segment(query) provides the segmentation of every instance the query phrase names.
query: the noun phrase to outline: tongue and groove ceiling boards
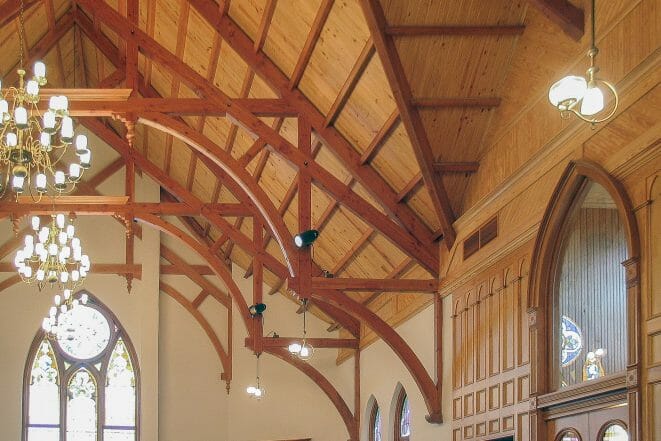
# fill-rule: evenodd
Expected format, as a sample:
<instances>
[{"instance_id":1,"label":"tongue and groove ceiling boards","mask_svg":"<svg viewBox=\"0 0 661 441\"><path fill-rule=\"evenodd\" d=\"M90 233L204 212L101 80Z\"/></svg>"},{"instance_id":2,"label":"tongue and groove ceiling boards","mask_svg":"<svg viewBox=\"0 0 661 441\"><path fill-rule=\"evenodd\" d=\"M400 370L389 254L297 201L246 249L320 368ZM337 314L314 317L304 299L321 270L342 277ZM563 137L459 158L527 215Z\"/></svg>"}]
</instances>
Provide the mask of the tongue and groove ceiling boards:
<instances>
[{"instance_id":1,"label":"tongue and groove ceiling boards","mask_svg":"<svg viewBox=\"0 0 661 441\"><path fill-rule=\"evenodd\" d=\"M248 276L254 275L290 299L287 289L326 291L331 302L314 296L311 309L344 337L365 337L367 325L380 336L392 336L379 319L395 325L429 302L438 280L440 247L453 248L456 239L453 221L468 209L463 197L487 147L498 134L494 121L507 126L517 115L503 99L504 95L519 103L523 92L511 89L510 78L522 75L509 69L529 31L538 38L547 27L579 38L583 30L574 5L558 0L480 0L223 0L25 0L27 64L42 58L49 67L49 87L117 89L117 96L104 113L80 113L80 122L120 153L129 171L134 167L155 179L162 186L161 201L198 208L196 215L181 215L190 233L215 262L235 262ZM0 4L0 41L4 64L0 73L6 85L16 81L14 70L19 58L17 0L6 0ZM310 226L321 231L311 256L293 249L290 236ZM98 194L93 188L121 167L118 161L105 167L82 194ZM360 311L361 322L341 310L346 305L344 294L353 312ZM419 383L430 397L434 388L423 379ZM529 82L541 90L546 76ZM302 278L286 280L301 267ZM163 258L175 266L171 250ZM205 297L187 306L196 310ZM321 280L322 269L335 277ZM397 343L400 356L411 355ZM233 208L244 203L250 213Z\"/></svg>"}]
</instances>

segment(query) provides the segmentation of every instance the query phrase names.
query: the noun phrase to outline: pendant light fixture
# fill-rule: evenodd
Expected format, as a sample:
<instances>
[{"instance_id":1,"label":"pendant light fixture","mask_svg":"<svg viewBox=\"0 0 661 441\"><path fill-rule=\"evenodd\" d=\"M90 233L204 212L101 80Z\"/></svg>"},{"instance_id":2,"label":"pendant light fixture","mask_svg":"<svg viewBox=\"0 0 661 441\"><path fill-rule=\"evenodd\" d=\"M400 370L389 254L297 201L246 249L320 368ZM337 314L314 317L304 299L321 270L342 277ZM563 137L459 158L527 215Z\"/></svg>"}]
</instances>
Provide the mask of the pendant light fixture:
<instances>
[{"instance_id":1,"label":"pendant light fixture","mask_svg":"<svg viewBox=\"0 0 661 441\"><path fill-rule=\"evenodd\" d=\"M312 358L314 352L314 348L307 342L306 337L306 316L308 305L308 299L303 299L303 337L301 343L295 342L288 346L288 350L291 354L296 356L303 361L307 361Z\"/></svg>"},{"instance_id":2,"label":"pendant light fixture","mask_svg":"<svg viewBox=\"0 0 661 441\"><path fill-rule=\"evenodd\" d=\"M251 385L247 387L246 391L250 396L252 398L259 400L265 396L265 392L264 388L260 385L260 365L259 363L261 354L256 354L256 385Z\"/></svg>"},{"instance_id":3,"label":"pendant light fixture","mask_svg":"<svg viewBox=\"0 0 661 441\"><path fill-rule=\"evenodd\" d=\"M584 121L594 124L604 122L614 115L618 107L619 99L617 92L612 84L597 77L599 69L596 65L596 57L599 51L596 46L595 31L595 6L596 0L592 0L591 31L591 46L587 54L590 59L590 66L587 70L585 76L568 75L551 86L548 96L550 103L559 110L563 118L568 118L572 113ZM604 91L613 96L613 103L610 110L605 113L604 96Z\"/></svg>"}]
</instances>

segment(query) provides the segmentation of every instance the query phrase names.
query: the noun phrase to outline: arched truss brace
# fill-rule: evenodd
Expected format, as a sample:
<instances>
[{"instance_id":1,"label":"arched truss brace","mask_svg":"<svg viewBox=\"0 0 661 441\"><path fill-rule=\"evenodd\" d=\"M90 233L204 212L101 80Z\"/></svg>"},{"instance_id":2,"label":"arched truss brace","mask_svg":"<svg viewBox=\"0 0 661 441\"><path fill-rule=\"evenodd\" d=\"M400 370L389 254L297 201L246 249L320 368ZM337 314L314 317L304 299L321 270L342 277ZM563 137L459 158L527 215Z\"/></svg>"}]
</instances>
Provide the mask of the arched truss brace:
<instances>
[{"instance_id":1,"label":"arched truss brace","mask_svg":"<svg viewBox=\"0 0 661 441\"><path fill-rule=\"evenodd\" d=\"M420 360L415 353L401 336L388 324L375 313L368 308L340 291L332 290L319 290L312 293L312 298L329 302L334 304L356 318L361 320L377 334L395 353L406 367L423 395L429 414L426 418L429 423L442 423L440 391Z\"/></svg>"},{"instance_id":2,"label":"arched truss brace","mask_svg":"<svg viewBox=\"0 0 661 441\"><path fill-rule=\"evenodd\" d=\"M290 276L295 277L294 270L290 260L296 254L291 237L282 217L278 213L277 209L272 203L256 181L238 163L231 155L216 145L207 138L186 124L162 113L139 115L138 122L162 131L175 137L210 159L240 186L260 212L262 218L270 227L272 235L278 243L285 260ZM216 216L205 212L201 213L210 217Z\"/></svg>"},{"instance_id":3,"label":"arched truss brace","mask_svg":"<svg viewBox=\"0 0 661 441\"><path fill-rule=\"evenodd\" d=\"M209 339L215 350L221 363L223 370L222 377L228 384L231 379L232 366L230 357L220 341L217 335L203 314L188 300L180 292L170 285L160 280L159 285L160 291L166 294L187 310L195 319L202 328Z\"/></svg>"},{"instance_id":4,"label":"arched truss brace","mask_svg":"<svg viewBox=\"0 0 661 441\"><path fill-rule=\"evenodd\" d=\"M441 420L439 391L415 354L401 337L386 323L366 307L354 301L339 291L334 291L338 296L313 296L313 298L332 303L348 312L356 318L361 319L382 338L396 353L411 373L419 387L425 399L429 413L428 421L437 423ZM161 170L137 152L132 151L131 154L136 161L136 165L162 185L186 202L197 203L198 200L185 189L172 180ZM128 149L126 142L97 120L93 120L97 122L88 126L99 136L113 146L124 144L121 149ZM192 240L199 247L201 253L206 253L205 259L215 259L219 261L218 257L209 252L207 248L198 241ZM269 261L265 261L266 266L281 278L287 276L283 273L284 265L279 269ZM242 246L245 250L254 255L254 251L248 239L244 237L248 243ZM152 216L154 221L160 221L160 217ZM346 307L347 303L351 304L351 311ZM113 138L108 139L108 131ZM245 300L241 299L245 305Z\"/></svg>"},{"instance_id":5,"label":"arched truss brace","mask_svg":"<svg viewBox=\"0 0 661 441\"><path fill-rule=\"evenodd\" d=\"M210 253L206 247L178 228L170 223L152 215L147 215L138 220L153 227L182 241L207 262L213 270L225 283L232 297L237 303L239 311L247 311L247 305L240 291L231 278L229 271L222 263L218 257ZM352 440L357 440L355 424L353 415L339 393L329 381L322 374L307 363L292 358L284 349L274 348L268 348L264 351L284 360L304 373L314 381L331 400L344 422ZM252 327L249 322L248 314L241 314L250 339L252 336ZM165 285L161 281L161 289ZM228 275L230 281L225 281Z\"/></svg>"},{"instance_id":6,"label":"arched truss brace","mask_svg":"<svg viewBox=\"0 0 661 441\"><path fill-rule=\"evenodd\" d=\"M268 353L286 362L305 374L323 391L335 406L347 429L351 440L358 441L358 428L353 414L344 400L336 389L325 376L308 363L291 356L286 349L280 348L267 348L263 351Z\"/></svg>"}]
</instances>

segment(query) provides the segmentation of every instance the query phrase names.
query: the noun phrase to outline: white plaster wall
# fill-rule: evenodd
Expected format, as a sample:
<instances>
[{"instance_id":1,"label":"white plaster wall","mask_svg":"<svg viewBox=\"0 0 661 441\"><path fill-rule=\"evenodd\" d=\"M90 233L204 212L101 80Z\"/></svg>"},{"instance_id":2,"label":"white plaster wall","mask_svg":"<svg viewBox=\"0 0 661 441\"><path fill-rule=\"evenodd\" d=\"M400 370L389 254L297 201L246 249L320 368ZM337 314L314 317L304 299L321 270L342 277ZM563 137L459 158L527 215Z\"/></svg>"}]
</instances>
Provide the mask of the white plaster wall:
<instances>
[{"instance_id":1,"label":"white plaster wall","mask_svg":"<svg viewBox=\"0 0 661 441\"><path fill-rule=\"evenodd\" d=\"M159 233L150 228L144 228L142 240L135 240L135 261L143 265L143 280L134 280L131 294L127 292L126 279L116 275L90 274L82 288L91 292L114 313L128 334L136 350L141 374L140 402L150 404L142 406L140 415L141 441L158 441L158 321L159 317L158 298L158 265ZM0 293L3 306L0 310L0 355L0 394L3 398L0 408L0 440L21 440L23 374L29 348L40 326L41 319L46 315L55 291L50 289L39 292L36 287L20 283ZM125 258L125 230L123 225L109 217L101 216L79 216L75 224L85 252L90 255L92 263L123 263ZM94 149L92 175L117 158L117 154L97 138L88 133L90 144ZM146 178L136 178L136 197L142 201L158 201L159 194L158 186ZM99 189L103 194L114 195L124 194L123 170L101 185ZM9 221L1 221L0 226L0 244L14 237ZM13 250L3 261L11 262L15 253ZM4 279L14 274L0 274L0 279ZM27 219L20 223L21 228L27 225Z\"/></svg>"},{"instance_id":2,"label":"white plaster wall","mask_svg":"<svg viewBox=\"0 0 661 441\"><path fill-rule=\"evenodd\" d=\"M394 408L393 404L396 399L396 389L399 382L407 392L411 408L411 438L415 440L451 440L451 401L452 391L451 380L452 354L451 303L447 297L443 302L443 367L442 408L443 424L437 425L427 423L425 417L428 413L424 400L413 378L403 364L388 346L380 340L364 349L361 356L361 440L368 440L368 402L371 396L375 398L381 410L382 433L384 441L392 441L394 437ZM434 380L435 365L434 356L433 305L431 305L395 329L410 345ZM352 365L345 368L353 369Z\"/></svg>"}]
</instances>

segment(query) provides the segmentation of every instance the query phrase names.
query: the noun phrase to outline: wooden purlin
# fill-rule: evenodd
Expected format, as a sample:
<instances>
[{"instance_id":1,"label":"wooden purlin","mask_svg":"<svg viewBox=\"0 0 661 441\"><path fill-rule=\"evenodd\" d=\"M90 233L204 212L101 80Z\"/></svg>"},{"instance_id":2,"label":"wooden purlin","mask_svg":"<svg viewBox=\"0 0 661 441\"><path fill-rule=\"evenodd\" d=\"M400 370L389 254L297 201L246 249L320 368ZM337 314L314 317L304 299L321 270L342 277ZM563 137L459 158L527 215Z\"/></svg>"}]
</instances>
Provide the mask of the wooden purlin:
<instances>
[{"instance_id":1,"label":"wooden purlin","mask_svg":"<svg viewBox=\"0 0 661 441\"><path fill-rule=\"evenodd\" d=\"M396 200L396 194L390 185L371 167L360 166L360 156L346 138L332 126L326 127L326 117L297 89L290 90L288 77L267 57L263 53L255 54L252 50L252 41L230 17L218 13L215 3L211 0L190 0L191 4L215 29L224 39L243 59L251 67L285 99L298 108L301 115L309 120L313 128L344 164L350 170L373 197L382 204L385 210L402 224L422 243L431 243L433 234L416 213L405 204L399 204Z\"/></svg>"},{"instance_id":2,"label":"wooden purlin","mask_svg":"<svg viewBox=\"0 0 661 441\"><path fill-rule=\"evenodd\" d=\"M400 113L401 119L408 134L421 171L422 176L429 192L435 212L439 220L443 233L445 246L451 250L456 238L453 223L455 219L450 200L444 186L443 182L435 173L433 168L434 156L425 128L418 110L414 105L411 88L405 73L393 38L385 33L387 23L379 0L361 0L360 4L382 63Z\"/></svg>"},{"instance_id":3,"label":"wooden purlin","mask_svg":"<svg viewBox=\"0 0 661 441\"><path fill-rule=\"evenodd\" d=\"M7 24L19 17L21 6L21 0L6 0L0 7L0 28L4 27ZM33 6L38 3L41 3L41 0L26 0L23 5L24 13Z\"/></svg>"}]
</instances>

